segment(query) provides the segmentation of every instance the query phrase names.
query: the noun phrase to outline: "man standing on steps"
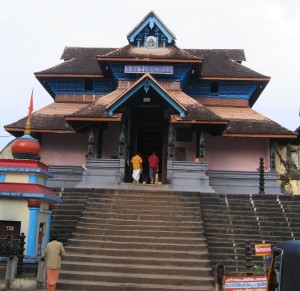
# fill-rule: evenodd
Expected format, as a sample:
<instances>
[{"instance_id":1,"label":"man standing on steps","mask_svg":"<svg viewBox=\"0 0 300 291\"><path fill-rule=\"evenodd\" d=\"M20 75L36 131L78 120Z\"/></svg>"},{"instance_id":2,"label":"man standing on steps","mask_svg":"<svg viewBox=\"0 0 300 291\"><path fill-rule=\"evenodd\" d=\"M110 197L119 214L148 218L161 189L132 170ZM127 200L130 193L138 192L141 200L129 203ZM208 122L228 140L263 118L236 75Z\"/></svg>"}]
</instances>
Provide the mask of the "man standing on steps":
<instances>
[{"instance_id":1,"label":"man standing on steps","mask_svg":"<svg viewBox=\"0 0 300 291\"><path fill-rule=\"evenodd\" d=\"M156 172L158 168L159 158L157 156L155 151L153 151L151 156L148 157L149 167L149 175L151 185L152 183L155 184L155 178Z\"/></svg>"},{"instance_id":2,"label":"man standing on steps","mask_svg":"<svg viewBox=\"0 0 300 291\"><path fill-rule=\"evenodd\" d=\"M45 255L47 267L47 291L55 291L57 281L58 281L59 274L61 267L61 260L64 255L65 255L65 251L62 243L58 241L58 239L57 235L52 235L52 241L48 243L48 244L45 251Z\"/></svg>"},{"instance_id":3,"label":"man standing on steps","mask_svg":"<svg viewBox=\"0 0 300 291\"><path fill-rule=\"evenodd\" d=\"M136 153L136 155L132 157L131 161L133 169L132 177L133 179L133 183L139 183L140 176L142 169L142 158L141 158L139 153Z\"/></svg>"}]
</instances>

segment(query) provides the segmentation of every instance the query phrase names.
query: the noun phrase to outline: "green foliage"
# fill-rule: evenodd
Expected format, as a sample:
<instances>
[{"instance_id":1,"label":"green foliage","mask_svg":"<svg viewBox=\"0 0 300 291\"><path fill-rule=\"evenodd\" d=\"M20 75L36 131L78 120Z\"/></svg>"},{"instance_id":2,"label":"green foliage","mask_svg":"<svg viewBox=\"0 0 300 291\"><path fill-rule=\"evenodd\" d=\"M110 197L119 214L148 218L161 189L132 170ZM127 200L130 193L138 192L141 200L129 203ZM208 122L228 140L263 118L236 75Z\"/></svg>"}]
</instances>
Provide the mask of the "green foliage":
<instances>
[{"instance_id":1,"label":"green foliage","mask_svg":"<svg viewBox=\"0 0 300 291\"><path fill-rule=\"evenodd\" d=\"M281 192L285 194L293 194L293 191L292 186L290 182L293 180L300 180L300 170L289 155L288 154L286 159L283 158L279 152L276 146L275 145L275 150L279 158L281 163L284 167L285 168L285 172L279 176L281 181ZM287 148L288 153L290 150L291 145L289 144L286 146Z\"/></svg>"}]
</instances>

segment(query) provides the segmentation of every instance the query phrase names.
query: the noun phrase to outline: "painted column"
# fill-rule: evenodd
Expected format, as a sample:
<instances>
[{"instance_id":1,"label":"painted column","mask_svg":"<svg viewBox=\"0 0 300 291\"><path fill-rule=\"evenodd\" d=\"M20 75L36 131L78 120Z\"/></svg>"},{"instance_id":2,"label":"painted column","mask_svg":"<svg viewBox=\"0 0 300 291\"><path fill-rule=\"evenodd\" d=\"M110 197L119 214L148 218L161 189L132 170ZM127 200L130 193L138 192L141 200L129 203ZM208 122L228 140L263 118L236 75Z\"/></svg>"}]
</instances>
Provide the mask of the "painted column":
<instances>
[{"instance_id":1,"label":"painted column","mask_svg":"<svg viewBox=\"0 0 300 291\"><path fill-rule=\"evenodd\" d=\"M93 158L94 156L94 138L95 140L94 135L95 135L94 130L92 127L89 132L88 143L88 157Z\"/></svg>"},{"instance_id":2,"label":"painted column","mask_svg":"<svg viewBox=\"0 0 300 291\"><path fill-rule=\"evenodd\" d=\"M124 159L125 155L125 151L126 143L125 145L126 137L126 122L124 117L123 116L121 123L120 129L119 144L119 157L120 159Z\"/></svg>"},{"instance_id":3,"label":"painted column","mask_svg":"<svg viewBox=\"0 0 300 291\"><path fill-rule=\"evenodd\" d=\"M200 135L199 146L200 161L203 162L207 161L206 160L205 143L205 135L203 130L201 129Z\"/></svg>"},{"instance_id":4,"label":"painted column","mask_svg":"<svg viewBox=\"0 0 300 291\"><path fill-rule=\"evenodd\" d=\"M271 170L275 170L275 145L272 141L270 144L270 168Z\"/></svg>"},{"instance_id":5,"label":"painted column","mask_svg":"<svg viewBox=\"0 0 300 291\"><path fill-rule=\"evenodd\" d=\"M40 204L41 202L37 200L28 200L29 216L29 222L27 236L27 243L26 254L24 260L24 262L29 263L35 263L37 260L36 252L37 250L37 237L39 210Z\"/></svg>"},{"instance_id":6,"label":"painted column","mask_svg":"<svg viewBox=\"0 0 300 291\"><path fill-rule=\"evenodd\" d=\"M96 157L97 159L101 159L102 157L102 152L103 136L103 130L101 126L100 128L96 129L96 141L97 139L96 146Z\"/></svg>"},{"instance_id":7,"label":"painted column","mask_svg":"<svg viewBox=\"0 0 300 291\"><path fill-rule=\"evenodd\" d=\"M47 223L46 238L46 246L50 240L50 234L51 226L51 222L52 210L54 209L54 205L53 204L49 204L48 212Z\"/></svg>"},{"instance_id":8,"label":"painted column","mask_svg":"<svg viewBox=\"0 0 300 291\"><path fill-rule=\"evenodd\" d=\"M171 123L170 122L168 133L168 160L173 160L174 156L174 125Z\"/></svg>"}]
</instances>

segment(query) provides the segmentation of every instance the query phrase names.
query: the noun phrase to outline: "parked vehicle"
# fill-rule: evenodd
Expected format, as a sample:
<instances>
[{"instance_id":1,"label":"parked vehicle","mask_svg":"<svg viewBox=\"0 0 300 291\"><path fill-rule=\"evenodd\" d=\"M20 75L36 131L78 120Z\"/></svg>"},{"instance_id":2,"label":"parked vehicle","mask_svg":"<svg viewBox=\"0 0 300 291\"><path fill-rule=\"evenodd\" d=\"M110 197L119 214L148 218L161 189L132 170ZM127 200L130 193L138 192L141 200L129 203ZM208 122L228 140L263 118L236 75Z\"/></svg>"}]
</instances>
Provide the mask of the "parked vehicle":
<instances>
[{"instance_id":1,"label":"parked vehicle","mask_svg":"<svg viewBox=\"0 0 300 291\"><path fill-rule=\"evenodd\" d=\"M300 240L292 240L290 241L282 242L275 245L272 249L272 260L269 268L268 275L268 291L296 291L300 290Z\"/></svg>"}]
</instances>

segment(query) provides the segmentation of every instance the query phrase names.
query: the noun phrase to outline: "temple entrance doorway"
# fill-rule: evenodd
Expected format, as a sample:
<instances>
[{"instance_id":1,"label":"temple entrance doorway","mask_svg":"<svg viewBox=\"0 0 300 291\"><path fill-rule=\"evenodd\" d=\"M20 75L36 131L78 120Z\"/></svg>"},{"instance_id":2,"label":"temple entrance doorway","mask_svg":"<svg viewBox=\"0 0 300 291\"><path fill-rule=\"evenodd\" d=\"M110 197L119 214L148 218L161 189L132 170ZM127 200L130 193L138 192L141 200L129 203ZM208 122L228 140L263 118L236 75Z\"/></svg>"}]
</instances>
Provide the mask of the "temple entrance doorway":
<instances>
[{"instance_id":1,"label":"temple entrance doorway","mask_svg":"<svg viewBox=\"0 0 300 291\"><path fill-rule=\"evenodd\" d=\"M132 110L131 118L130 139L130 159L134 156L136 152L139 152L143 161L143 171L141 177L140 182L149 183L149 169L148 158L154 150L160 161L158 172L159 182L164 182L165 167L165 163L164 144L165 144L164 140L165 133L166 123L163 118L163 110L157 106L158 107L137 108L134 110Z\"/></svg>"}]
</instances>

